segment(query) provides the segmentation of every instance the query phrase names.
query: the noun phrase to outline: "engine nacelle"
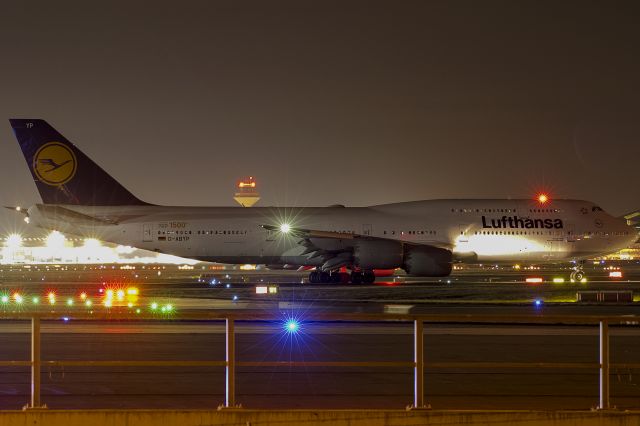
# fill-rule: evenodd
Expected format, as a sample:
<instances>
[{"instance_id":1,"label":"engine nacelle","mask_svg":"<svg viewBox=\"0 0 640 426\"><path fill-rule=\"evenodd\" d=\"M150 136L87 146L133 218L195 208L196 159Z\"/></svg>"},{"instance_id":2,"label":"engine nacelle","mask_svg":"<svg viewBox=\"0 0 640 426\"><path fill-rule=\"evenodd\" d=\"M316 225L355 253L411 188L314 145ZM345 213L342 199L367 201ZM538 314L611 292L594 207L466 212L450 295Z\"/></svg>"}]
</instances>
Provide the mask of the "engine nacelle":
<instances>
[{"instance_id":1,"label":"engine nacelle","mask_svg":"<svg viewBox=\"0 0 640 426\"><path fill-rule=\"evenodd\" d=\"M452 268L452 252L442 248L423 246L407 247L404 257L403 269L410 275L434 277L446 276L450 275Z\"/></svg>"},{"instance_id":2,"label":"engine nacelle","mask_svg":"<svg viewBox=\"0 0 640 426\"><path fill-rule=\"evenodd\" d=\"M396 241L374 240L362 240L357 242L354 248L354 264L364 270L377 269L390 269L402 266L403 252L402 243Z\"/></svg>"}]
</instances>

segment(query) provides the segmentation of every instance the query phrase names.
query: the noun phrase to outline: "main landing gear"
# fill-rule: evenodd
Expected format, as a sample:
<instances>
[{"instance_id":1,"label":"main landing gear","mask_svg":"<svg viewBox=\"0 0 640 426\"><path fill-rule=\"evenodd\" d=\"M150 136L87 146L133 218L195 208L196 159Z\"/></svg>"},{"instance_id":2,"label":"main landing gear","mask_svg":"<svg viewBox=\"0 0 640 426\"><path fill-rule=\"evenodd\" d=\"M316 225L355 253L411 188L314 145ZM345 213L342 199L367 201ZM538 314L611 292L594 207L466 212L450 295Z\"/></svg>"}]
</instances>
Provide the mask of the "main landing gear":
<instances>
[{"instance_id":1,"label":"main landing gear","mask_svg":"<svg viewBox=\"0 0 640 426\"><path fill-rule=\"evenodd\" d=\"M354 271L349 274L347 272L331 271L333 272L316 270L309 273L309 283L316 284L345 284L349 283L358 284L364 283L365 284L371 284L376 280L373 271Z\"/></svg>"},{"instance_id":2,"label":"main landing gear","mask_svg":"<svg viewBox=\"0 0 640 426\"><path fill-rule=\"evenodd\" d=\"M583 270L584 262L583 260L576 265L575 269L571 272L570 276L570 280L573 282L581 282L584 278L585 280L585 274Z\"/></svg>"}]
</instances>

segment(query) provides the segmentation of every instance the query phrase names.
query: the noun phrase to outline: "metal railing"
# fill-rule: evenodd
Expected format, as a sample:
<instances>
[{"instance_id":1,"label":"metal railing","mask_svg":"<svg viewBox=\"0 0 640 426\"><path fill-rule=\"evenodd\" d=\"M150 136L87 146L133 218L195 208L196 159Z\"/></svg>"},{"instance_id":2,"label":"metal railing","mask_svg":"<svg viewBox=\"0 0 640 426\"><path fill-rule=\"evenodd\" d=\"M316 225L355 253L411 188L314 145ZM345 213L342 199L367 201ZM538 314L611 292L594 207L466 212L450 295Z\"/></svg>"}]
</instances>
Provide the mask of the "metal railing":
<instances>
[{"instance_id":1,"label":"metal railing","mask_svg":"<svg viewBox=\"0 0 640 426\"><path fill-rule=\"evenodd\" d=\"M0 319L31 320L31 361L0 361L0 366L13 367L31 367L31 401L25 408L44 408L41 399L41 370L43 366L142 367L225 367L225 403L220 408L237 408L235 387L237 367L257 367L278 366L301 367L366 367L377 368L404 367L413 369L413 403L410 408L426 408L424 389L425 362L424 357L424 325L440 323L464 324L577 325L599 325L599 363L523 362L443 362L429 363L428 367L434 369L480 368L495 369L531 368L538 369L599 369L599 403L597 408L603 410L610 409L610 368L640 369L640 363L611 364L609 359L610 349L609 325L614 324L640 325L640 316L571 316L513 315L509 316L487 315L385 315L363 314L308 314L304 321L373 322L396 322L413 323L414 360L410 362L360 361L323 362L319 361L237 361L236 356L235 321L249 322L262 321L281 321L282 317L278 312L262 313L188 313L172 318L187 321L225 321L225 360L213 361L129 361L125 360L83 361L41 361L41 320L58 320L64 316L71 316L75 319L92 321L101 320L107 321L122 320L135 321L158 320L157 316L120 314L54 313L0 313Z\"/></svg>"}]
</instances>

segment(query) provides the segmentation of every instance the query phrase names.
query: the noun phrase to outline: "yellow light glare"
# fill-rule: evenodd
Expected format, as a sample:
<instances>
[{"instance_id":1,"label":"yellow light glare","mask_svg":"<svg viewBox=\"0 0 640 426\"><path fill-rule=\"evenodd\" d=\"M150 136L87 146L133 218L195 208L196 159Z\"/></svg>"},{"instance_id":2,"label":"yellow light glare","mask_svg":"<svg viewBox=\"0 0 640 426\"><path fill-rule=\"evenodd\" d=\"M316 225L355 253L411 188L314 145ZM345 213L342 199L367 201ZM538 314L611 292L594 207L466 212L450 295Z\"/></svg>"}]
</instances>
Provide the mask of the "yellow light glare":
<instances>
[{"instance_id":1,"label":"yellow light glare","mask_svg":"<svg viewBox=\"0 0 640 426\"><path fill-rule=\"evenodd\" d=\"M86 238L84 241L84 247L88 249L93 249L98 248L101 246L101 242L98 240L94 238Z\"/></svg>"},{"instance_id":2,"label":"yellow light glare","mask_svg":"<svg viewBox=\"0 0 640 426\"><path fill-rule=\"evenodd\" d=\"M122 290L117 290L116 295L118 301L122 301L124 300L125 292Z\"/></svg>"},{"instance_id":3,"label":"yellow light glare","mask_svg":"<svg viewBox=\"0 0 640 426\"><path fill-rule=\"evenodd\" d=\"M56 231L52 231L49 235L46 240L46 244L48 248L53 249L58 249L63 247L65 242L65 237L60 232Z\"/></svg>"},{"instance_id":4,"label":"yellow light glare","mask_svg":"<svg viewBox=\"0 0 640 426\"><path fill-rule=\"evenodd\" d=\"M563 278L553 278L553 283L564 283L565 281L565 279Z\"/></svg>"},{"instance_id":5,"label":"yellow light glare","mask_svg":"<svg viewBox=\"0 0 640 426\"><path fill-rule=\"evenodd\" d=\"M84 292L83 291L80 295L80 299L82 300L86 300L87 296L88 295Z\"/></svg>"},{"instance_id":6,"label":"yellow light glare","mask_svg":"<svg viewBox=\"0 0 640 426\"><path fill-rule=\"evenodd\" d=\"M288 223L284 223L280 225L280 231L285 234L290 232L291 228L289 224Z\"/></svg>"},{"instance_id":7,"label":"yellow light glare","mask_svg":"<svg viewBox=\"0 0 640 426\"><path fill-rule=\"evenodd\" d=\"M544 204L548 202L549 199L547 195L543 193L538 195L537 199L540 204Z\"/></svg>"},{"instance_id":8,"label":"yellow light glare","mask_svg":"<svg viewBox=\"0 0 640 426\"><path fill-rule=\"evenodd\" d=\"M127 289L127 294L130 295L138 295L139 292L137 288L133 287L131 287Z\"/></svg>"},{"instance_id":9,"label":"yellow light glare","mask_svg":"<svg viewBox=\"0 0 640 426\"><path fill-rule=\"evenodd\" d=\"M23 240L21 235L17 234L12 234L7 237L5 244L6 246L11 249L15 249L20 248L23 244Z\"/></svg>"}]
</instances>

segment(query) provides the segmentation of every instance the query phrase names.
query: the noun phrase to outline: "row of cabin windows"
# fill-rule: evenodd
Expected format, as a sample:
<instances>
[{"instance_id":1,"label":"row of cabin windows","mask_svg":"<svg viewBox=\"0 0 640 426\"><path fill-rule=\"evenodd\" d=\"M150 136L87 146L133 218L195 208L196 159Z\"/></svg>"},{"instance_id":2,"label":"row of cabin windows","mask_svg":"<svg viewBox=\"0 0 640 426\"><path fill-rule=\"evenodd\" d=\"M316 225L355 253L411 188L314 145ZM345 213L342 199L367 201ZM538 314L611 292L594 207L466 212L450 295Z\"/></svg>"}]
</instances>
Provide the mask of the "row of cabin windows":
<instances>
[{"instance_id":1,"label":"row of cabin windows","mask_svg":"<svg viewBox=\"0 0 640 426\"><path fill-rule=\"evenodd\" d=\"M195 235L243 235L247 234L247 230L209 230L207 231L203 230L195 231ZM168 235L172 234L181 235L192 235L193 231L189 230L180 230L178 231L158 231L158 235Z\"/></svg>"},{"instance_id":2,"label":"row of cabin windows","mask_svg":"<svg viewBox=\"0 0 640 426\"><path fill-rule=\"evenodd\" d=\"M473 235L543 235L546 233L543 231L475 231ZM594 232L588 231L581 234L577 234L571 231L566 231L567 235L592 236L608 236L610 233L602 231ZM611 233L614 236L624 236L629 235L629 231L620 231ZM547 235L557 235L555 236L563 235L565 231L547 231ZM467 235L467 232L462 231L460 235Z\"/></svg>"},{"instance_id":3,"label":"row of cabin windows","mask_svg":"<svg viewBox=\"0 0 640 426\"><path fill-rule=\"evenodd\" d=\"M543 231L476 231L473 235L543 235ZM466 232L461 232L460 235L466 235ZM550 236L552 231L549 231Z\"/></svg>"},{"instance_id":4,"label":"row of cabin windows","mask_svg":"<svg viewBox=\"0 0 640 426\"><path fill-rule=\"evenodd\" d=\"M452 207L451 212L456 213L516 213L518 209L480 209L478 208L474 209L470 208L454 209ZM562 211L559 209L529 209L529 213L559 213Z\"/></svg>"},{"instance_id":5,"label":"row of cabin windows","mask_svg":"<svg viewBox=\"0 0 640 426\"><path fill-rule=\"evenodd\" d=\"M410 231L399 231L397 232L401 235L435 235L437 231L433 230L414 230ZM396 235L397 230L396 232L395 230L390 231L384 230L382 234L386 235L389 233L391 235Z\"/></svg>"},{"instance_id":6,"label":"row of cabin windows","mask_svg":"<svg viewBox=\"0 0 640 426\"><path fill-rule=\"evenodd\" d=\"M515 213L517 209L477 209L479 208L474 209L470 208L456 209L452 208L450 212L457 213L474 213L472 212L479 213Z\"/></svg>"},{"instance_id":7,"label":"row of cabin windows","mask_svg":"<svg viewBox=\"0 0 640 426\"><path fill-rule=\"evenodd\" d=\"M247 234L248 230L210 230L208 231L202 230L197 232L198 235L243 235Z\"/></svg>"},{"instance_id":8,"label":"row of cabin windows","mask_svg":"<svg viewBox=\"0 0 640 426\"><path fill-rule=\"evenodd\" d=\"M559 209L529 209L529 212L532 213L559 213L562 211Z\"/></svg>"}]
</instances>

